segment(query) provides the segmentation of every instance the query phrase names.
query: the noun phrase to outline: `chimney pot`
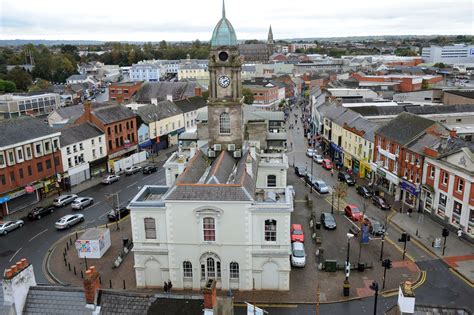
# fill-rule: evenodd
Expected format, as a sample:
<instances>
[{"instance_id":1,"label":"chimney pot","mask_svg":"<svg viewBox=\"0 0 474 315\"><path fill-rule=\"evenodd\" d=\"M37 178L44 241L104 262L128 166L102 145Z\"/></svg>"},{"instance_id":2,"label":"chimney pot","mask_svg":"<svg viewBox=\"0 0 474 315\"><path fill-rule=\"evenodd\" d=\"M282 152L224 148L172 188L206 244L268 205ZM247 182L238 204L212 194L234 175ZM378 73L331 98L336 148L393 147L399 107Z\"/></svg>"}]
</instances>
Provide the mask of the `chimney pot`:
<instances>
[{"instance_id":1,"label":"chimney pot","mask_svg":"<svg viewBox=\"0 0 474 315\"><path fill-rule=\"evenodd\" d=\"M22 265L23 263L23 268L25 268L28 264L28 263L27 259L23 258L22 260L21 258Z\"/></svg>"},{"instance_id":2,"label":"chimney pot","mask_svg":"<svg viewBox=\"0 0 474 315\"><path fill-rule=\"evenodd\" d=\"M22 263L23 262L19 261L17 262L16 263L17 271L21 271L23 268Z\"/></svg>"},{"instance_id":3,"label":"chimney pot","mask_svg":"<svg viewBox=\"0 0 474 315\"><path fill-rule=\"evenodd\" d=\"M10 269L6 269L5 272L5 278L8 279L12 278L13 274L13 271Z\"/></svg>"},{"instance_id":4,"label":"chimney pot","mask_svg":"<svg viewBox=\"0 0 474 315\"><path fill-rule=\"evenodd\" d=\"M15 265L11 265L10 268L14 274L18 271L17 268L17 266Z\"/></svg>"}]
</instances>

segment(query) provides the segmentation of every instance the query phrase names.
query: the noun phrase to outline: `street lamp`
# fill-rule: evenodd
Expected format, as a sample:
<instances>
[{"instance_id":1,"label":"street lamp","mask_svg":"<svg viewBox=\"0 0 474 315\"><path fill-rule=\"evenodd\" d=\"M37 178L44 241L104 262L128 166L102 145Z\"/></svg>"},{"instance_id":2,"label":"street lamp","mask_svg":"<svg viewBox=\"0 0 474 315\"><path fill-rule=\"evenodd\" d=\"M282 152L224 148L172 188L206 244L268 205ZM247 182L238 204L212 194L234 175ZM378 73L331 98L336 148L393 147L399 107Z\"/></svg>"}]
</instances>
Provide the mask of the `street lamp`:
<instances>
[{"instance_id":1,"label":"street lamp","mask_svg":"<svg viewBox=\"0 0 474 315\"><path fill-rule=\"evenodd\" d=\"M345 296L349 296L350 294L350 285L349 281L350 267L349 254L350 256L350 239L354 237L354 234L350 233L347 233L347 256L345 264L345 277L346 275L343 285L343 295Z\"/></svg>"},{"instance_id":2,"label":"street lamp","mask_svg":"<svg viewBox=\"0 0 474 315\"><path fill-rule=\"evenodd\" d=\"M385 233L386 232L382 233L381 238L381 246L380 257L380 261L384 260L383 259L384 242Z\"/></svg>"},{"instance_id":3,"label":"street lamp","mask_svg":"<svg viewBox=\"0 0 474 315\"><path fill-rule=\"evenodd\" d=\"M369 286L371 290L375 291L374 309L374 313L372 314L376 315L377 313L377 303L378 293L379 287L377 282L376 281L372 281L374 282Z\"/></svg>"}]
</instances>

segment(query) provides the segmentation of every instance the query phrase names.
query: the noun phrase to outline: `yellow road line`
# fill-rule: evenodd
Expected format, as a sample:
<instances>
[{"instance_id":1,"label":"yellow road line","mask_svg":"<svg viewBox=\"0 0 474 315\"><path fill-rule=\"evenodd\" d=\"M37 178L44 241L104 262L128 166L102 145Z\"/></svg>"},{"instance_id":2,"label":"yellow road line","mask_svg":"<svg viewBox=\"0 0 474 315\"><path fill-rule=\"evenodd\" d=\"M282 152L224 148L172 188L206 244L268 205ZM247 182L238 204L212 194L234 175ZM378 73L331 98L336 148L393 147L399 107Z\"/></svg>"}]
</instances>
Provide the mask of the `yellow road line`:
<instances>
[{"instance_id":1,"label":"yellow road line","mask_svg":"<svg viewBox=\"0 0 474 315\"><path fill-rule=\"evenodd\" d=\"M412 289L416 289L422 285L423 285L426 280L426 272L427 271L423 270L422 271L421 279L416 283L412 286Z\"/></svg>"},{"instance_id":2,"label":"yellow road line","mask_svg":"<svg viewBox=\"0 0 474 315\"><path fill-rule=\"evenodd\" d=\"M395 296L398 295L398 291L394 291L396 292L382 293L382 296L386 298L389 297Z\"/></svg>"},{"instance_id":3,"label":"yellow road line","mask_svg":"<svg viewBox=\"0 0 474 315\"><path fill-rule=\"evenodd\" d=\"M263 304L257 303L256 306L260 308L269 308L267 307L276 308L296 308L299 306L296 304ZM247 307L247 304L243 303L234 303L233 305L237 307Z\"/></svg>"},{"instance_id":4,"label":"yellow road line","mask_svg":"<svg viewBox=\"0 0 474 315\"><path fill-rule=\"evenodd\" d=\"M399 251L403 254L403 248L399 247L394 241L387 237L385 237L385 241L386 240L391 244ZM415 261L412 256L407 253L404 255L410 260L413 262L415 262Z\"/></svg>"},{"instance_id":5,"label":"yellow road line","mask_svg":"<svg viewBox=\"0 0 474 315\"><path fill-rule=\"evenodd\" d=\"M450 271L455 275L469 286L472 288L474 288L474 284L467 279L456 270L452 268L449 268Z\"/></svg>"}]
</instances>

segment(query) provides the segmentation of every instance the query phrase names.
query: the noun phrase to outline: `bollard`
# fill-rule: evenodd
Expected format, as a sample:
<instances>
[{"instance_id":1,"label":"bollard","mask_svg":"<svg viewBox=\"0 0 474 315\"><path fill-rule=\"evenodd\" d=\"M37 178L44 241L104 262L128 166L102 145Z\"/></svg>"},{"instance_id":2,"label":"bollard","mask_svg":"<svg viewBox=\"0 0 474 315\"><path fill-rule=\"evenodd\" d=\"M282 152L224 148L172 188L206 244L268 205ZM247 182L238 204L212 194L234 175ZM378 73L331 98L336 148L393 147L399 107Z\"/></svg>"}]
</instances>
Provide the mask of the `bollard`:
<instances>
[{"instance_id":1,"label":"bollard","mask_svg":"<svg viewBox=\"0 0 474 315\"><path fill-rule=\"evenodd\" d=\"M108 228L108 223L106 223L106 228Z\"/></svg>"},{"instance_id":2,"label":"bollard","mask_svg":"<svg viewBox=\"0 0 474 315\"><path fill-rule=\"evenodd\" d=\"M68 268L70 272L71 271L71 267L69 262L68 264Z\"/></svg>"},{"instance_id":3,"label":"bollard","mask_svg":"<svg viewBox=\"0 0 474 315\"><path fill-rule=\"evenodd\" d=\"M125 280L123 280L123 288L125 291L126 287Z\"/></svg>"},{"instance_id":4,"label":"bollard","mask_svg":"<svg viewBox=\"0 0 474 315\"><path fill-rule=\"evenodd\" d=\"M83 278L83 271L81 269L81 278Z\"/></svg>"},{"instance_id":5,"label":"bollard","mask_svg":"<svg viewBox=\"0 0 474 315\"><path fill-rule=\"evenodd\" d=\"M100 275L99 278L99 282L102 286L102 280Z\"/></svg>"},{"instance_id":6,"label":"bollard","mask_svg":"<svg viewBox=\"0 0 474 315\"><path fill-rule=\"evenodd\" d=\"M70 245L72 245L72 240L73 239L69 238Z\"/></svg>"},{"instance_id":7,"label":"bollard","mask_svg":"<svg viewBox=\"0 0 474 315\"><path fill-rule=\"evenodd\" d=\"M74 271L74 275L77 275L76 271L76 267L74 265L73 269Z\"/></svg>"},{"instance_id":8,"label":"bollard","mask_svg":"<svg viewBox=\"0 0 474 315\"><path fill-rule=\"evenodd\" d=\"M66 247L68 251L69 249L69 243L66 243Z\"/></svg>"},{"instance_id":9,"label":"bollard","mask_svg":"<svg viewBox=\"0 0 474 315\"><path fill-rule=\"evenodd\" d=\"M112 288L112 282L110 278L109 283L109 287Z\"/></svg>"},{"instance_id":10,"label":"bollard","mask_svg":"<svg viewBox=\"0 0 474 315\"><path fill-rule=\"evenodd\" d=\"M64 250L64 257L67 253L67 251L65 247Z\"/></svg>"},{"instance_id":11,"label":"bollard","mask_svg":"<svg viewBox=\"0 0 474 315\"><path fill-rule=\"evenodd\" d=\"M75 234L76 240L78 239L78 235L76 230Z\"/></svg>"},{"instance_id":12,"label":"bollard","mask_svg":"<svg viewBox=\"0 0 474 315\"><path fill-rule=\"evenodd\" d=\"M64 260L65 266L67 266L67 261L65 257Z\"/></svg>"}]
</instances>

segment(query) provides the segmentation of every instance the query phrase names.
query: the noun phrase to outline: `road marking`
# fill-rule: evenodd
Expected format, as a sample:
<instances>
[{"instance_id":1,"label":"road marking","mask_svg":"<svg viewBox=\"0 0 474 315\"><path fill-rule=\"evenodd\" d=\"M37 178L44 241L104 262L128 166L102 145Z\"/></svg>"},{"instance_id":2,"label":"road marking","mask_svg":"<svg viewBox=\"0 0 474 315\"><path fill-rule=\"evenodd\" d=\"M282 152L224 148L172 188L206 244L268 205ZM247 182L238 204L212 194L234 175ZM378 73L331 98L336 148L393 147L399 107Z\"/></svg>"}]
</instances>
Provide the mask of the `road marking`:
<instances>
[{"instance_id":1,"label":"road marking","mask_svg":"<svg viewBox=\"0 0 474 315\"><path fill-rule=\"evenodd\" d=\"M455 275L469 286L472 288L474 288L474 284L467 279L456 270L452 268L449 268L450 271Z\"/></svg>"},{"instance_id":2,"label":"road marking","mask_svg":"<svg viewBox=\"0 0 474 315\"><path fill-rule=\"evenodd\" d=\"M130 188L136 185L137 184L139 183L137 182L135 182L127 186L127 188Z\"/></svg>"},{"instance_id":3,"label":"road marking","mask_svg":"<svg viewBox=\"0 0 474 315\"><path fill-rule=\"evenodd\" d=\"M424 270L422 270L422 272L420 280L412 286L412 289L416 289L422 285L423 285L423 284L426 280L426 271Z\"/></svg>"},{"instance_id":4,"label":"road marking","mask_svg":"<svg viewBox=\"0 0 474 315\"><path fill-rule=\"evenodd\" d=\"M399 251L403 254L403 248L399 247L398 244L397 244L392 240L390 238L386 237L385 240L386 240L391 244ZM410 260L413 262L415 262L414 258L410 255L407 253L404 255Z\"/></svg>"},{"instance_id":5,"label":"road marking","mask_svg":"<svg viewBox=\"0 0 474 315\"><path fill-rule=\"evenodd\" d=\"M118 194L123 190L119 190L114 193Z\"/></svg>"},{"instance_id":6,"label":"road marking","mask_svg":"<svg viewBox=\"0 0 474 315\"><path fill-rule=\"evenodd\" d=\"M97 202L92 205L88 207L89 209L98 205L102 203L100 202L101 201Z\"/></svg>"},{"instance_id":7,"label":"road marking","mask_svg":"<svg viewBox=\"0 0 474 315\"><path fill-rule=\"evenodd\" d=\"M111 211L106 211L106 212L99 216L98 218L101 219L109 213Z\"/></svg>"},{"instance_id":8,"label":"road marking","mask_svg":"<svg viewBox=\"0 0 474 315\"><path fill-rule=\"evenodd\" d=\"M29 242L30 242L37 237L42 234L46 232L47 231L49 230L47 229L46 229L42 231L37 234L30 239L29 238Z\"/></svg>"},{"instance_id":9,"label":"road marking","mask_svg":"<svg viewBox=\"0 0 474 315\"><path fill-rule=\"evenodd\" d=\"M22 247L18 249L13 255L10 259L9 262L11 262L18 253L22 248Z\"/></svg>"}]
</instances>

